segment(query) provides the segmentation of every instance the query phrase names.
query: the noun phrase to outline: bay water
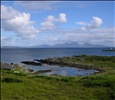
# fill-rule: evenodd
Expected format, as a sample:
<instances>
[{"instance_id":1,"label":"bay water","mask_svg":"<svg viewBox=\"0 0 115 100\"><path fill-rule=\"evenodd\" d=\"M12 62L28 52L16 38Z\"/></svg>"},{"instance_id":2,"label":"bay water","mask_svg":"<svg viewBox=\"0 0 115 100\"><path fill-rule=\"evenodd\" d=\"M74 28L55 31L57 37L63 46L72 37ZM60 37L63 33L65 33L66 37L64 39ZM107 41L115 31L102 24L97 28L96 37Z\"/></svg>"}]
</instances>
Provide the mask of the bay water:
<instances>
[{"instance_id":1,"label":"bay water","mask_svg":"<svg viewBox=\"0 0 115 100\"><path fill-rule=\"evenodd\" d=\"M115 56L115 52L111 52L101 51L108 48L1 48L1 61L7 63L15 63L20 64L21 61L33 61L35 59L40 59L56 57L65 57L70 56L68 57L75 55L83 55L81 54L89 55L93 55L110 56ZM44 73L48 75L53 74L61 75L66 76L70 76L83 75L87 75L92 74L96 71L94 70L87 70L75 68L67 67L69 66L65 66L61 67L63 66L53 65L48 65L44 64L41 66L26 66L37 71L38 70L43 70L52 69L52 71L50 72Z\"/></svg>"}]
</instances>

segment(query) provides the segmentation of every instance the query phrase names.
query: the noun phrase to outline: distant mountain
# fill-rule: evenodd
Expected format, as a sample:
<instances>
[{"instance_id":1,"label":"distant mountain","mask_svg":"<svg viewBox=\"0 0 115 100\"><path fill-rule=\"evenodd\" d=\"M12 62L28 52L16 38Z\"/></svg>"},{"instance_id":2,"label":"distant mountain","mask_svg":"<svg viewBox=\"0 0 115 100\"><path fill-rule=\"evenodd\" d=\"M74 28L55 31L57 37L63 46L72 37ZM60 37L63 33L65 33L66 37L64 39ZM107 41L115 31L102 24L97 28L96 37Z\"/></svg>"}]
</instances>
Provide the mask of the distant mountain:
<instances>
[{"instance_id":1,"label":"distant mountain","mask_svg":"<svg viewBox=\"0 0 115 100\"><path fill-rule=\"evenodd\" d=\"M80 45L78 43L72 42L68 42L70 43L58 44L51 46L54 47L59 47L63 48L67 47L71 48L72 47L78 47Z\"/></svg>"},{"instance_id":2,"label":"distant mountain","mask_svg":"<svg viewBox=\"0 0 115 100\"><path fill-rule=\"evenodd\" d=\"M81 48L86 47L84 48L88 47L92 47L90 48L95 47L106 47L102 45L94 45L89 43L79 44L75 42L72 42L70 43L58 44L51 46L54 47L67 48L78 48L83 47Z\"/></svg>"},{"instance_id":3,"label":"distant mountain","mask_svg":"<svg viewBox=\"0 0 115 100\"><path fill-rule=\"evenodd\" d=\"M38 45L34 46L31 46L31 48L49 48L51 46L49 45Z\"/></svg>"},{"instance_id":4,"label":"distant mountain","mask_svg":"<svg viewBox=\"0 0 115 100\"><path fill-rule=\"evenodd\" d=\"M49 45L38 45L33 47L42 48L85 48L92 47L90 48L97 47L106 47L108 46L98 45L94 45L89 43L79 44L75 42L69 42L61 44Z\"/></svg>"},{"instance_id":5,"label":"distant mountain","mask_svg":"<svg viewBox=\"0 0 115 100\"><path fill-rule=\"evenodd\" d=\"M94 45L90 43L86 43L88 42L81 44L79 44L75 42L68 42L66 43L61 44L49 45L42 45L30 46L26 47L16 46L3 46L0 48L93 48L97 47L98 48L103 48L108 46L98 45Z\"/></svg>"},{"instance_id":6,"label":"distant mountain","mask_svg":"<svg viewBox=\"0 0 115 100\"><path fill-rule=\"evenodd\" d=\"M80 45L82 47L105 47L107 46L99 45L94 45L89 43L85 43Z\"/></svg>"},{"instance_id":7,"label":"distant mountain","mask_svg":"<svg viewBox=\"0 0 115 100\"><path fill-rule=\"evenodd\" d=\"M1 48L19 48L21 47L15 46L1 46Z\"/></svg>"}]
</instances>

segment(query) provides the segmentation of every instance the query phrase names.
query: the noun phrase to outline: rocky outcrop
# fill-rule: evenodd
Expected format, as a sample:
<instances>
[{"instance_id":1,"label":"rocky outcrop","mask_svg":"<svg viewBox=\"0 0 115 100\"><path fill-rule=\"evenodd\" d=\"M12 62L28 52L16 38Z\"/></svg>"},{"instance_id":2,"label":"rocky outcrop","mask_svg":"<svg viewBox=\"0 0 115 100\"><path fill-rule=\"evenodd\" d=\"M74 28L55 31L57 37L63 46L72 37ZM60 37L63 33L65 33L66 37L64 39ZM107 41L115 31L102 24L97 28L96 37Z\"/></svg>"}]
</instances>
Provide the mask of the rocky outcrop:
<instances>
[{"instance_id":1,"label":"rocky outcrop","mask_svg":"<svg viewBox=\"0 0 115 100\"><path fill-rule=\"evenodd\" d=\"M78 64L80 63L69 61L71 62L66 62L65 63L64 58L46 58L48 59L44 59L36 60L39 62L51 65L55 64L56 65L66 66L73 67L81 68L86 69L92 68L92 65ZM68 57L67 58L68 60L72 60Z\"/></svg>"},{"instance_id":2,"label":"rocky outcrop","mask_svg":"<svg viewBox=\"0 0 115 100\"><path fill-rule=\"evenodd\" d=\"M42 64L40 62L28 61L21 61L21 63L31 65L37 65L41 66Z\"/></svg>"},{"instance_id":3,"label":"rocky outcrop","mask_svg":"<svg viewBox=\"0 0 115 100\"><path fill-rule=\"evenodd\" d=\"M86 59L93 56L87 55L79 55L75 56L75 55L71 57L60 57L62 58L58 57L43 59L36 59L34 60L43 64L55 65L66 66L80 68L88 70L86 69L92 69L100 71L102 70L97 67L93 67L95 66L92 64L83 63L89 61Z\"/></svg>"},{"instance_id":4,"label":"rocky outcrop","mask_svg":"<svg viewBox=\"0 0 115 100\"><path fill-rule=\"evenodd\" d=\"M22 62L26 64L37 65L47 64L52 65L57 65L64 66L73 67L85 69L92 69L100 71L102 71L101 67L97 66L96 68L92 62L95 62L97 59L97 61L101 59L101 60L105 58L103 57L94 56L88 55L73 55L75 56L67 57L56 57L52 58L40 59L35 59L32 61L24 61Z\"/></svg>"}]
</instances>

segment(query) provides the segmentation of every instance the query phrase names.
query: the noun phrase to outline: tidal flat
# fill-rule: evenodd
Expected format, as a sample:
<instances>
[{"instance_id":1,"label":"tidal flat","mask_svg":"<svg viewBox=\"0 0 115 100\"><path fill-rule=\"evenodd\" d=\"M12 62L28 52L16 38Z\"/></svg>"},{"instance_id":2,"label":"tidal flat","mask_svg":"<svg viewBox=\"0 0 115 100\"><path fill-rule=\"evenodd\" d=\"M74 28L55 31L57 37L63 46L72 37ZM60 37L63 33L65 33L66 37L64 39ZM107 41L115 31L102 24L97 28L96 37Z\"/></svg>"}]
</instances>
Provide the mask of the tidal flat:
<instances>
[{"instance_id":1,"label":"tidal flat","mask_svg":"<svg viewBox=\"0 0 115 100\"><path fill-rule=\"evenodd\" d=\"M73 56L68 58L68 57L55 58L55 60L56 63L56 61L64 62L66 65L68 61L69 63L69 64L74 62L74 64L76 63L81 65L85 65L86 66L82 68L84 68L100 70L100 73L92 74L94 75L80 76L59 76L55 75L45 76L33 74L28 73L26 69L26 72L21 66L20 68L18 67L13 70L5 70L1 69L1 100L21 100L19 99L26 100L114 100L115 98L115 56L95 56L81 55L79 56ZM54 59L54 58L50 58L50 60L53 59ZM21 71L20 69L21 67Z\"/></svg>"}]
</instances>

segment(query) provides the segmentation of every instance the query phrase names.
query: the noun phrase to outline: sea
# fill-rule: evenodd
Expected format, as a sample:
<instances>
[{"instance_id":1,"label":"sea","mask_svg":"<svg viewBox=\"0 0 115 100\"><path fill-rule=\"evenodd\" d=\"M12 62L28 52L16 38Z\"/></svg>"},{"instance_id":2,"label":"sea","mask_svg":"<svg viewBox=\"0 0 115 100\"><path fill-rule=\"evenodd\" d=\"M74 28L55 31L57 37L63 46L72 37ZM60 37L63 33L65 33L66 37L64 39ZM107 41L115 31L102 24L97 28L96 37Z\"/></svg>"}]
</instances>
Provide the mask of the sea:
<instances>
[{"instance_id":1,"label":"sea","mask_svg":"<svg viewBox=\"0 0 115 100\"><path fill-rule=\"evenodd\" d=\"M21 61L26 60L41 59L53 57L62 57L66 56L81 55L83 54L88 55L94 55L109 56L115 56L115 52L101 51L106 49L108 48L1 48L1 60L2 62L11 63L18 63L18 65Z\"/></svg>"},{"instance_id":2,"label":"sea","mask_svg":"<svg viewBox=\"0 0 115 100\"><path fill-rule=\"evenodd\" d=\"M115 52L103 51L101 50L109 49L111 48L1 48L1 61L7 63L13 63L22 64L19 62L24 61L33 61L35 59L40 59L56 57L68 57L66 56L70 57L74 55L93 55L110 56L115 56ZM28 67L35 70L36 70L53 69L52 73L49 74L56 74L68 76L72 76L76 75L76 74L75 70L77 71L77 75L78 73L78 69L76 70L76 69L72 68L70 70L68 66L62 67L57 65L53 66L45 65L44 66L40 67L42 66L37 67L35 66L26 66ZM79 74L80 75L84 75L84 73L80 73L82 74ZM69 72L69 73L66 72L70 71ZM86 74L88 74L87 72ZM89 70L88 71L89 73ZM72 73L73 72L75 73ZM62 74L59 74L60 73ZM66 74L63 74L64 73Z\"/></svg>"}]
</instances>

